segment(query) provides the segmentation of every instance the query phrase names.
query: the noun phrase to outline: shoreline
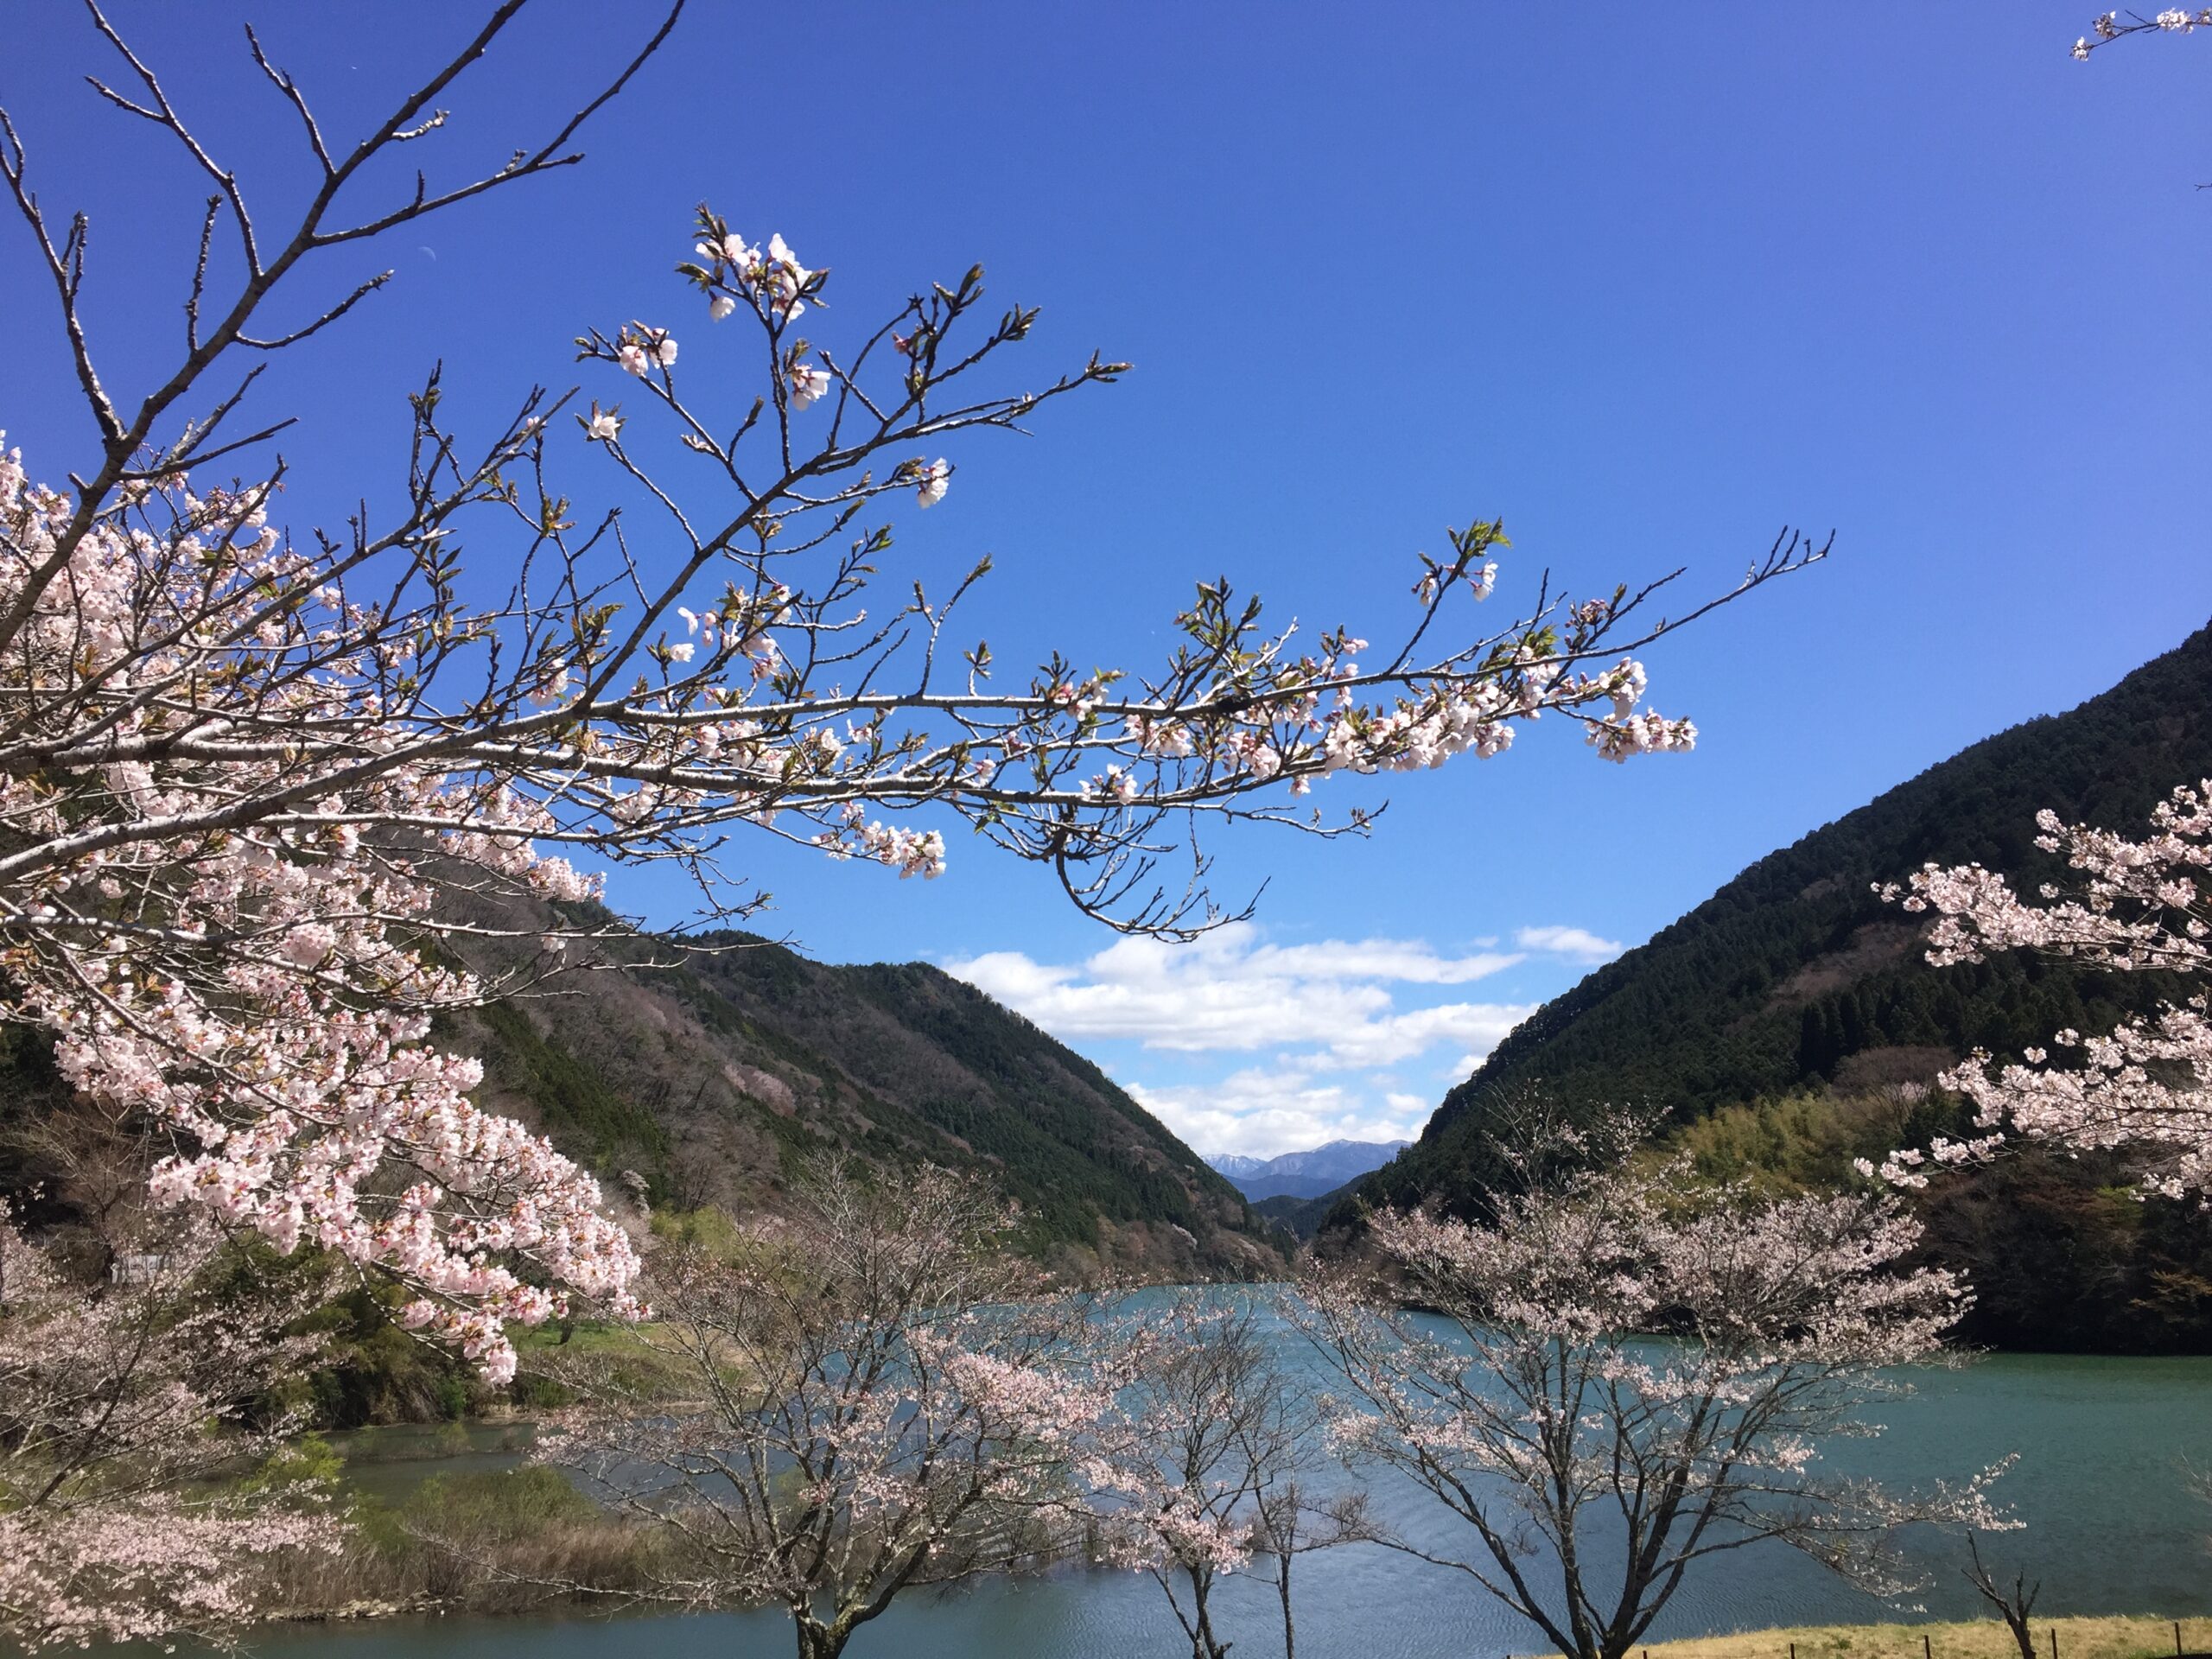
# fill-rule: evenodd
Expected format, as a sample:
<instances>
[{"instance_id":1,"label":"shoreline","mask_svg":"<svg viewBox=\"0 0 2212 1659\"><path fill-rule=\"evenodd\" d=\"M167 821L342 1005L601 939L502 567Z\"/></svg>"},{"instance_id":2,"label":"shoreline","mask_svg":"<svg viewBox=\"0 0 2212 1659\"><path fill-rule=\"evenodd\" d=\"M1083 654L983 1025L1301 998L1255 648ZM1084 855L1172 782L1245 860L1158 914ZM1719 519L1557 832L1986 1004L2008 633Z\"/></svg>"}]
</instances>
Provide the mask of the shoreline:
<instances>
[{"instance_id":1,"label":"shoreline","mask_svg":"<svg viewBox=\"0 0 2212 1659\"><path fill-rule=\"evenodd\" d=\"M2010 1630L1993 1618L1986 1619L1760 1628L1652 1643L1632 1649L1629 1659L2020 1659ZM2197 1659L2212 1651L2212 1614L2171 1618L2152 1614L2061 1616L2031 1619L2039 1659L2047 1659L2055 1631L2059 1659ZM607 1608L586 1611L596 1599L551 1596L499 1606L469 1606L465 1598L430 1596L408 1599L359 1598L321 1608L305 1606L273 1611L257 1622L264 1627L345 1624L410 1617L448 1616L500 1621L519 1617L607 1617ZM1561 1659L1561 1656L1534 1649L1507 1659ZM672 1608L642 1616L684 1617Z\"/></svg>"},{"instance_id":2,"label":"shoreline","mask_svg":"<svg viewBox=\"0 0 2212 1659\"><path fill-rule=\"evenodd\" d=\"M1986 1619L1775 1627L1652 1643L1632 1651L1634 1659L2021 1659L2011 1631L1993 1615ZM2212 1615L2170 1618L2152 1614L2035 1617L2029 1620L2040 1659L2049 1659L2055 1634L2057 1659L2172 1659L2177 1652L2193 1656L2212 1651Z\"/></svg>"}]
</instances>

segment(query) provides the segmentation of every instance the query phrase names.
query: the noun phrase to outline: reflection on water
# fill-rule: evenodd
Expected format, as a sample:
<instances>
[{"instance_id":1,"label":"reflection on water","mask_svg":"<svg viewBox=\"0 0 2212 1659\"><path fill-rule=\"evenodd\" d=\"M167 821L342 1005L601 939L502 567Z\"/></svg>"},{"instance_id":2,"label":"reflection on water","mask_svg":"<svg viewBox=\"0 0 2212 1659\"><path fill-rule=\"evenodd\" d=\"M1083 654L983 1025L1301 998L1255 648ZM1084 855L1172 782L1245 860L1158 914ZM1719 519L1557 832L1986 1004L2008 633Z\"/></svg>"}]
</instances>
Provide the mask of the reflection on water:
<instances>
[{"instance_id":1,"label":"reflection on water","mask_svg":"<svg viewBox=\"0 0 2212 1659\"><path fill-rule=\"evenodd\" d=\"M1922 1378L1916 1395L1882 1404L1880 1439L1844 1443L1831 1457L1835 1466L1903 1484L1966 1475L2017 1450L2020 1460L2001 1489L2031 1528L1990 1541L1994 1558L2044 1579L2044 1612L2212 1614L2212 1512L2186 1491L2184 1463L2212 1466L2212 1361L2004 1356ZM854 1638L849 1659L1110 1659L1189 1651L1153 1584L1138 1576L1070 1570L1036 1580L990 1583L899 1606ZM257 1634L254 1650L278 1659L612 1659L640 1652L672 1659L745 1659L792 1652L787 1622L775 1613L602 1619L573 1613L539 1619L412 1618L347 1627L282 1629ZM1314 1659L1489 1659L1539 1649L1541 1641L1459 1574L1365 1547L1306 1558L1298 1569L1300 1651ZM1897 1617L1895 1608L1854 1592L1789 1551L1764 1545L1708 1561L1687 1581L1650 1634L1653 1641L1719 1630ZM376 1431L377 1459L349 1462L349 1478L396 1491L439 1468L502 1466L521 1455L523 1426L474 1426L450 1444L454 1462L408 1462L391 1454L454 1430ZM1268 1586L1246 1580L1225 1592L1240 1659L1281 1654ZM1930 1615L1964 1618L1979 1611L1954 1566L1955 1541L1929 1537L1916 1543L1934 1580L1923 1598ZM1454 1547L1450 1521L1404 1486L1383 1486L1377 1506L1433 1546Z\"/></svg>"},{"instance_id":2,"label":"reflection on water","mask_svg":"<svg viewBox=\"0 0 2212 1659\"><path fill-rule=\"evenodd\" d=\"M330 1433L324 1437L345 1462L344 1480L347 1489L390 1502L398 1500L432 1474L480 1472L514 1467L522 1461L535 1440L535 1427L525 1422L454 1422L433 1425L398 1425Z\"/></svg>"}]
</instances>

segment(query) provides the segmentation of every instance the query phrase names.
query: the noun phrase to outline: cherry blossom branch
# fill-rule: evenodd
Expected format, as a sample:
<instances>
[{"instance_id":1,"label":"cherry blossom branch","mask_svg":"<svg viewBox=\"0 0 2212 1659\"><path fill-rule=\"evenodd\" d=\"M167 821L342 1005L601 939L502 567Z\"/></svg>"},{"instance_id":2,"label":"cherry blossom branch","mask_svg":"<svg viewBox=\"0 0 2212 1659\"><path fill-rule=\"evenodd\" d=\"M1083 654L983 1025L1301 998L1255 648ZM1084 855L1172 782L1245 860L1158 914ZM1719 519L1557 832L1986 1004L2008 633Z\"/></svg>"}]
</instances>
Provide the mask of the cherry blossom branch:
<instances>
[{"instance_id":1,"label":"cherry blossom branch","mask_svg":"<svg viewBox=\"0 0 2212 1659\"><path fill-rule=\"evenodd\" d=\"M2074 884L2042 883L2036 905L2024 902L2001 875L1976 866L1924 866L1904 887L1884 883L1875 892L1908 912L1936 918L1928 933L1928 960L1937 967L1983 961L1991 953L2018 950L2115 972L2170 975L2200 988L2212 965L2212 899L2207 900L2207 871L2212 871L2212 780L2177 787L2151 814L2151 835L2139 841L2038 812L2036 846L2066 861ZM1974 1103L1979 1135L1962 1141L1940 1137L1926 1153L1902 1148L1877 1167L1862 1160L1861 1173L1904 1186L1925 1186L1929 1168L1979 1162L1998 1154L2015 1135L2074 1151L2119 1151L2133 1161L2144 1189L2171 1197L2212 1191L2212 1011L2202 988L2151 1014L2125 1018L2110 1033L2089 1037L2065 1029L2005 1065L1979 1049L1937 1080ZM2074 1057L2054 1061L2052 1049Z\"/></svg>"},{"instance_id":2,"label":"cherry blossom branch","mask_svg":"<svg viewBox=\"0 0 2212 1659\"><path fill-rule=\"evenodd\" d=\"M981 268L921 291L833 348L798 334L830 286L776 234L758 246L702 207L677 276L765 378L731 407L719 365L695 397L671 328L636 320L578 336L584 372L634 389L640 410L537 388L486 439L450 425L436 372L410 400L408 467L390 501L295 537L274 517L289 473L280 454L224 483L207 479L283 429L233 441L259 362L195 418L177 419L230 355L307 348L373 289L357 287L291 327L262 319L309 258L577 158L565 146L669 37L680 3L581 111L497 172L349 214L347 190L371 161L440 130L439 98L494 46L524 5L511 0L352 148L332 143L300 84L248 36L255 65L298 119L321 181L281 234L257 229L244 185L195 136L168 90L95 7L95 22L136 80L110 100L166 132L215 185L187 295L187 353L124 416L102 388L79 307L86 231L51 237L12 126L0 126L0 167L59 289L62 321L101 431L98 461L48 489L10 451L0 463L0 1010L55 1033L63 1072L83 1094L172 1138L156 1188L292 1246L310 1240L413 1287L409 1320L456 1341L496 1377L514 1363L503 1322L553 1317L573 1293L631 1311L638 1256L590 1178L540 1139L473 1106L477 1066L427 1046L432 1019L536 979L467 973L430 947L480 938L455 902L486 893L571 904L601 893L557 849L611 864L672 861L700 880L705 922L748 915L766 899L721 861L741 830L934 877L953 823L1052 872L1077 907L1123 931L1185 938L1247 911L1208 892L1201 825L1264 821L1325 836L1362 831L1374 809L1300 817L1290 804L1333 774L1416 770L1505 752L1521 726L1555 713L1609 760L1690 747L1695 728L1643 705L1644 669L1629 652L1827 552L1787 532L1734 589L1673 620L1646 620L1671 578L1577 603L1541 581L1529 613L1500 626L1478 622L1507 541L1494 520L1451 533L1449 556L1421 556L1404 643L1362 668L1351 631L1274 626L1224 579L1200 585L1164 666L1079 671L1064 652L999 684L988 646L953 634L982 563L944 597L891 576L893 503L934 510L949 499L952 448L1125 372L1098 354L1041 380L1004 373L1036 324L1034 308L988 308ZM213 227L229 216L245 274L226 303L209 301ZM540 938L540 963L605 926L556 919ZM481 593L461 559L464 535L512 580ZM576 472L613 491L582 510ZM657 429L675 464L648 457Z\"/></svg>"},{"instance_id":3,"label":"cherry blossom branch","mask_svg":"<svg viewBox=\"0 0 2212 1659\"><path fill-rule=\"evenodd\" d=\"M2094 19L2091 29L2094 38L2087 35L2077 39L2069 54L2075 60L2087 61L2094 51L2124 38L2147 33L2187 34L2200 27L2212 27L2212 7L2193 11L2181 8L2168 8L2148 18L2132 11L2124 15L2116 11L2103 13Z\"/></svg>"}]
</instances>

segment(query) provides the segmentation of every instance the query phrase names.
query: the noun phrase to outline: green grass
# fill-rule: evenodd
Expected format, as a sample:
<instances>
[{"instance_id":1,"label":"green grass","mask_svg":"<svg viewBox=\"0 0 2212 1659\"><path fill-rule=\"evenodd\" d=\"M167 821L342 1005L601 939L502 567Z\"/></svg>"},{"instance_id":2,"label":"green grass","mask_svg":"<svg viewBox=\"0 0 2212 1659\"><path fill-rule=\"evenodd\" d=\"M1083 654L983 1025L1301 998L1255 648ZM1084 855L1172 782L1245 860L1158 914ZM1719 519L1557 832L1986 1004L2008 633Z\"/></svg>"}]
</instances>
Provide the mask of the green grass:
<instances>
[{"instance_id":1,"label":"green grass","mask_svg":"<svg viewBox=\"0 0 2212 1659\"><path fill-rule=\"evenodd\" d=\"M619 1321L578 1321L563 1341L560 1326L554 1324L511 1332L520 1359L518 1382L524 1408L557 1407L572 1402L578 1392L569 1383L579 1379L641 1402L675 1402L701 1398L702 1387L695 1361L677 1348L674 1331L656 1323L631 1324Z\"/></svg>"}]
</instances>

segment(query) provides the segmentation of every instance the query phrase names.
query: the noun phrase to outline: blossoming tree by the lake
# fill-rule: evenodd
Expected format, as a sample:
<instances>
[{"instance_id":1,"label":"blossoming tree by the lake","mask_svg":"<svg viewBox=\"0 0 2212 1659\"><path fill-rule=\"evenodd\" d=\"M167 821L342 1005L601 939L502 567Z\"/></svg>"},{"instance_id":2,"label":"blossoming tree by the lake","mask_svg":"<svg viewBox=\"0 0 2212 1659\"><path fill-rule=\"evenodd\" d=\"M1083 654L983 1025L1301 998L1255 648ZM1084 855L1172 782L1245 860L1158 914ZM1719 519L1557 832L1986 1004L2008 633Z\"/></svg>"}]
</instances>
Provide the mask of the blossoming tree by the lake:
<instances>
[{"instance_id":1,"label":"blossoming tree by the lake","mask_svg":"<svg viewBox=\"0 0 2212 1659\"><path fill-rule=\"evenodd\" d=\"M245 1418L241 1410L312 1360L321 1339L276 1334L304 1309L304 1285L218 1295L206 1272L222 1236L208 1217L130 1229L118 1283L88 1290L49 1252L29 1242L14 1213L0 1206L0 1639L29 1649L193 1634L217 1637L257 1609L265 1570L283 1554L333 1551L344 1530L320 1491L281 1477L240 1484L219 1478L242 1462L277 1453L287 1420Z\"/></svg>"},{"instance_id":2,"label":"blossoming tree by the lake","mask_svg":"<svg viewBox=\"0 0 2212 1659\"><path fill-rule=\"evenodd\" d=\"M1071 1471L1109 1399L1062 1357L1083 1351L1086 1319L1079 1304L1051 1295L1007 1247L1012 1211L977 1179L928 1168L901 1183L871 1185L834 1166L813 1173L786 1217L748 1223L727 1249L671 1249L653 1280L664 1356L683 1368L696 1407L670 1407L607 1395L543 1451L616 1508L667 1535L650 1599L694 1608L779 1605L791 1612L799 1659L833 1659L902 1594L1014 1567L1057 1550L1073 1509Z\"/></svg>"},{"instance_id":3,"label":"blossoming tree by the lake","mask_svg":"<svg viewBox=\"0 0 2212 1659\"><path fill-rule=\"evenodd\" d=\"M1215 1593L1222 1579L1264 1560L1271 1563L1287 1656L1296 1654L1292 1577L1299 1556L1366 1537L1365 1494L1357 1489L1316 1495L1301 1479L1319 1465L1321 1414L1318 1395L1285 1359L1275 1299L1248 1291L1190 1288L1141 1300L1099 1320L1090 1338L1114 1386L1114 1407L1099 1420L1084 1468L1109 1560L1147 1573L1160 1587L1195 1659L1223 1659L1236 1643L1224 1628Z\"/></svg>"},{"instance_id":4,"label":"blossoming tree by the lake","mask_svg":"<svg viewBox=\"0 0 2212 1659\"><path fill-rule=\"evenodd\" d=\"M1876 1589L1903 1586L1892 1535L1911 1522L2005 1526L1985 1494L1988 1473L1961 1487L1906 1496L1821 1470L1821 1451L1868 1399L1899 1387L1879 1373L1932 1357L1966 1304L1965 1289L1948 1271L1905 1265L1921 1230L1887 1195L1808 1196L1765 1202L1738 1189L1695 1190L1675 1168L1628 1164L1489 1197L1485 1223L1389 1211L1372 1218L1370 1236L1384 1271L1344 1268L1311 1284L1308 1330L1351 1391L1333 1431L1344 1452L1398 1471L1465 1524L1466 1548L1455 1554L1384 1535L1383 1541L1462 1573L1533 1624L1544 1641L1576 1659L1623 1659L1700 1561L1758 1544L1786 1544Z\"/></svg>"}]
</instances>

